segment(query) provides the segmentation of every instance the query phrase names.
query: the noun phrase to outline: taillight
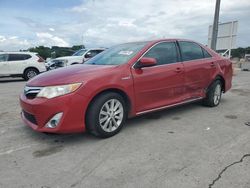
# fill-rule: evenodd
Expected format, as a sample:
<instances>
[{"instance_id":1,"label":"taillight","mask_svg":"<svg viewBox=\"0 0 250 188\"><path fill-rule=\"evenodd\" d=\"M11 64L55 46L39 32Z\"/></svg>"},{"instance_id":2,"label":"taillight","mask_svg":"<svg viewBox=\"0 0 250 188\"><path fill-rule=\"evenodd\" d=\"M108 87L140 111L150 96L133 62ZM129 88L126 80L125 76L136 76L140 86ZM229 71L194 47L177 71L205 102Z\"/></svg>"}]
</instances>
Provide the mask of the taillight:
<instances>
[{"instance_id":1,"label":"taillight","mask_svg":"<svg viewBox=\"0 0 250 188\"><path fill-rule=\"evenodd\" d=\"M38 62L41 63L45 62L45 61L41 56L37 55L38 59L39 57Z\"/></svg>"}]
</instances>

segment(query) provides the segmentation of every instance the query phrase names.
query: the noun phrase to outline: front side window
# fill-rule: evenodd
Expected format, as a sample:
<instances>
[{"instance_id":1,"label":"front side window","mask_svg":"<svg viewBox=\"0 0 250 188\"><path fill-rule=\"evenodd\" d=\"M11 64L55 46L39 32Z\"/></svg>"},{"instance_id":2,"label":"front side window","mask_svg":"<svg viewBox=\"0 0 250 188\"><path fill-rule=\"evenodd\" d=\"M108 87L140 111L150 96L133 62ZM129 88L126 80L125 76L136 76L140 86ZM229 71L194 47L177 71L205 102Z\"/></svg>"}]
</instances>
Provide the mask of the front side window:
<instances>
[{"instance_id":1,"label":"front side window","mask_svg":"<svg viewBox=\"0 0 250 188\"><path fill-rule=\"evenodd\" d=\"M181 49L182 60L184 61L188 61L192 60L201 59L203 58L203 52L201 47L197 44L192 42L182 41L180 43L179 41L180 51Z\"/></svg>"},{"instance_id":2,"label":"front side window","mask_svg":"<svg viewBox=\"0 0 250 188\"><path fill-rule=\"evenodd\" d=\"M8 55L6 54L0 54L0 62L6 62L8 58Z\"/></svg>"},{"instance_id":3,"label":"front side window","mask_svg":"<svg viewBox=\"0 0 250 188\"><path fill-rule=\"evenodd\" d=\"M134 43L128 43L115 46L106 50L92 58L85 63L83 64L102 65L120 65L126 63L133 57L141 50L143 49L143 47L148 43L146 42L138 42Z\"/></svg>"},{"instance_id":4,"label":"front side window","mask_svg":"<svg viewBox=\"0 0 250 188\"><path fill-rule=\"evenodd\" d=\"M157 62L157 65L169 64L174 63L178 61L178 57L175 43L173 42L165 42L156 45L147 52L144 56L145 57L155 58Z\"/></svg>"}]
</instances>

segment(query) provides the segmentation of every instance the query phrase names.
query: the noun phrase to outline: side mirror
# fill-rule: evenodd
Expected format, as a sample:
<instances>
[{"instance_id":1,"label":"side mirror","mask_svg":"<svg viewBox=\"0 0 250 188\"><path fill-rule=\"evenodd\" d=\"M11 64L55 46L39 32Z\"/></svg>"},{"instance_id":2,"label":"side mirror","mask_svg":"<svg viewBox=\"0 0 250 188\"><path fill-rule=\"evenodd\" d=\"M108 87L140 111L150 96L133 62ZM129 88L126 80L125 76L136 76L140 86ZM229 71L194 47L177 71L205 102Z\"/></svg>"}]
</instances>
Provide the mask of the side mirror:
<instances>
[{"instance_id":1,"label":"side mirror","mask_svg":"<svg viewBox=\"0 0 250 188\"><path fill-rule=\"evenodd\" d=\"M155 58L154 58L145 57L141 58L139 62L136 64L136 68L149 67L154 66L158 63L157 62Z\"/></svg>"},{"instance_id":2,"label":"side mirror","mask_svg":"<svg viewBox=\"0 0 250 188\"><path fill-rule=\"evenodd\" d=\"M92 57L91 52L89 52L85 54L85 58L91 58Z\"/></svg>"}]
</instances>

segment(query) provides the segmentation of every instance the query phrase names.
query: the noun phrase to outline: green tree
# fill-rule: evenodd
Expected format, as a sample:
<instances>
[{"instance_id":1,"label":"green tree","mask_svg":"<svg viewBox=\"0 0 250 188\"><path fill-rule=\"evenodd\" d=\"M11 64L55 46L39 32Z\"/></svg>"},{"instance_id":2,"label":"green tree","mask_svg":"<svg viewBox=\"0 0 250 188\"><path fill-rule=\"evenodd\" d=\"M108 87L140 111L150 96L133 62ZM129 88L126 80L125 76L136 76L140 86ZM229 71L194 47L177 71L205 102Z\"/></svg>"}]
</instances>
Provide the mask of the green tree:
<instances>
[{"instance_id":1,"label":"green tree","mask_svg":"<svg viewBox=\"0 0 250 188\"><path fill-rule=\"evenodd\" d=\"M244 48L240 47L236 49L232 49L232 54L231 52L232 56L233 57L244 58L245 56L245 54L250 54L250 47Z\"/></svg>"},{"instance_id":2,"label":"green tree","mask_svg":"<svg viewBox=\"0 0 250 188\"><path fill-rule=\"evenodd\" d=\"M43 46L39 46L30 48L27 50L31 52L35 52L37 53L42 57L45 59L49 58L53 58L65 56L70 56L77 51L86 47L83 45L75 45L71 47L66 47L52 46L51 48Z\"/></svg>"}]
</instances>

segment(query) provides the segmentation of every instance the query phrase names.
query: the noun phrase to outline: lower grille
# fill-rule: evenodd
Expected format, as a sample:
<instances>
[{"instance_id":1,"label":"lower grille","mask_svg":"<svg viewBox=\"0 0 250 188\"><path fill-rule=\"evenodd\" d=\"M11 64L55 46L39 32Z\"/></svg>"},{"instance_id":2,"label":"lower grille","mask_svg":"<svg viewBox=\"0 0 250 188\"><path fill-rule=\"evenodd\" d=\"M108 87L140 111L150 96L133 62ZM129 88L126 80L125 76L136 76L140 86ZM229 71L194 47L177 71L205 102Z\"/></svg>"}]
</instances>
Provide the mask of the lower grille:
<instances>
[{"instance_id":1,"label":"lower grille","mask_svg":"<svg viewBox=\"0 0 250 188\"><path fill-rule=\"evenodd\" d=\"M23 114L26 119L32 123L36 125L37 125L37 122L35 116L27 112L23 111Z\"/></svg>"}]
</instances>

